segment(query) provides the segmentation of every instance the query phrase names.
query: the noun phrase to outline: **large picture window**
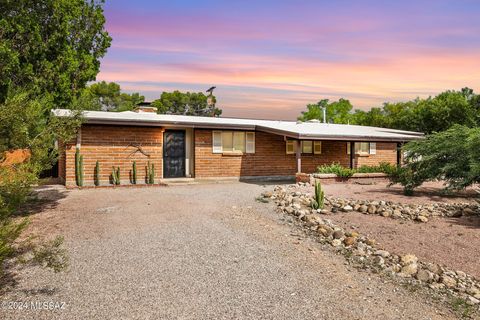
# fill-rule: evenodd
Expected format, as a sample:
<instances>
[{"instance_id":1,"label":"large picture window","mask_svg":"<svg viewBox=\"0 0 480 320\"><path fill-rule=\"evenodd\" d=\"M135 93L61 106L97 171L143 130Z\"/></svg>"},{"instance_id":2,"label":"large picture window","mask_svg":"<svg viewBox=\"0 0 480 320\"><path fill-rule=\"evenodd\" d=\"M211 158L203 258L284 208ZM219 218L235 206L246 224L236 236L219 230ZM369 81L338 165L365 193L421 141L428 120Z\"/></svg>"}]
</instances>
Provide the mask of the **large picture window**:
<instances>
[{"instance_id":1,"label":"large picture window","mask_svg":"<svg viewBox=\"0 0 480 320\"><path fill-rule=\"evenodd\" d=\"M303 140L302 142L301 140L301 150L302 154L321 154L322 152L322 142L320 141ZM286 154L292 154L296 153L296 141L294 140L287 140L286 143Z\"/></svg>"},{"instance_id":2,"label":"large picture window","mask_svg":"<svg viewBox=\"0 0 480 320\"><path fill-rule=\"evenodd\" d=\"M212 138L213 141L212 146L212 153L255 153L255 132L233 131L212 131Z\"/></svg>"},{"instance_id":3,"label":"large picture window","mask_svg":"<svg viewBox=\"0 0 480 320\"><path fill-rule=\"evenodd\" d=\"M354 145L355 150L355 154L362 155L376 154L376 143L374 142L355 142L355 147ZM350 142L348 142L347 145L347 154L350 154Z\"/></svg>"}]
</instances>

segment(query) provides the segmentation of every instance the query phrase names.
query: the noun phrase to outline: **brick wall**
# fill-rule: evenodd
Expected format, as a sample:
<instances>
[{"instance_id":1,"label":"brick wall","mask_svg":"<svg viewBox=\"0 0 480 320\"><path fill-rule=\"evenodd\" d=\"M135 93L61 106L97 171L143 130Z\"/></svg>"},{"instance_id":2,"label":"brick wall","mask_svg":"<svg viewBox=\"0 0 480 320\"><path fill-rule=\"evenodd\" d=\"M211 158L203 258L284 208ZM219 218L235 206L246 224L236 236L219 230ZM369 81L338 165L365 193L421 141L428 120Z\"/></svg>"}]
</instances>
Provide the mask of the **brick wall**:
<instances>
[{"instance_id":1,"label":"brick wall","mask_svg":"<svg viewBox=\"0 0 480 320\"><path fill-rule=\"evenodd\" d=\"M157 181L163 175L162 148L163 133L161 128L154 127L115 126L99 125L83 125L81 132L81 153L84 158L84 186L94 185L94 170L97 159L100 164L100 179L101 185L108 185L110 182L110 177L112 170L112 166L120 167L121 184L129 184L129 174L132 167L132 162L135 160L137 164L137 184L145 183L145 168L148 160L155 165L155 176ZM66 170L65 178L65 182L67 186L75 186L75 142L71 142L66 145L64 157ZM141 146L142 150L151 156L148 157L139 152L132 154L137 148L128 145L133 143Z\"/></svg>"},{"instance_id":2,"label":"brick wall","mask_svg":"<svg viewBox=\"0 0 480 320\"><path fill-rule=\"evenodd\" d=\"M377 165L381 162L387 162L393 164L397 163L397 143L380 142L376 142L376 154L363 156L356 155L356 166L358 167L364 165L373 166Z\"/></svg>"},{"instance_id":3,"label":"brick wall","mask_svg":"<svg viewBox=\"0 0 480 320\"><path fill-rule=\"evenodd\" d=\"M195 134L195 177L199 178L206 177L223 177L285 175L296 175L296 165L295 154L286 155L285 150L285 142L283 136L256 131L256 154L228 155L212 153L212 134L211 130L196 129ZM322 141L322 154L318 155L308 154L302 154L302 172L310 173L315 171L318 165L336 162L346 167L350 166L350 157L347 153L347 143L335 141ZM358 165L374 165L384 161L396 164L396 143L377 143L377 154L367 156L356 156Z\"/></svg>"},{"instance_id":4,"label":"brick wall","mask_svg":"<svg viewBox=\"0 0 480 320\"><path fill-rule=\"evenodd\" d=\"M112 126L102 125L83 125L81 135L81 152L84 157L84 182L86 186L94 184L94 171L95 163L98 159L100 163L100 178L102 186L110 184L110 176L113 166L120 166L122 184L129 184L129 175L134 159L137 163L137 183L145 183L145 166L149 160L155 164L156 181L163 176L162 150L163 130L157 127ZM295 154L285 154L285 142L283 136L257 131L255 135L255 154L234 155L216 154L212 153L212 130L194 129L194 174L195 178L216 177L222 177L290 175L296 175L296 165ZM344 166L349 168L350 158L346 151L347 143L336 141L322 141L322 154L318 155L308 154L302 154L302 172L313 173L318 165L337 162ZM356 156L356 166L367 165L375 165L383 161L396 164L396 143L387 143L377 142L377 154L367 156ZM75 186L75 142L69 142L66 147L59 164L60 177L64 179L67 186ZM146 153L150 154L150 159L138 152L132 155L136 148L128 145L132 143L139 144Z\"/></svg>"}]
</instances>

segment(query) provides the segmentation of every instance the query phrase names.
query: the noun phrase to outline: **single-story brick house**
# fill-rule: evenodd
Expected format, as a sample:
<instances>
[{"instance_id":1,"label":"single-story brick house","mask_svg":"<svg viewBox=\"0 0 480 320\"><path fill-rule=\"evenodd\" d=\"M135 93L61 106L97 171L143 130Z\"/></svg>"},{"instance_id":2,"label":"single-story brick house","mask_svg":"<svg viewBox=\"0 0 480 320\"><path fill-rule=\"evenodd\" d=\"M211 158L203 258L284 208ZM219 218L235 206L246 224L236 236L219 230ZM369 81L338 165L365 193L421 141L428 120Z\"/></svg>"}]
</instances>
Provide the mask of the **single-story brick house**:
<instances>
[{"instance_id":1,"label":"single-story brick house","mask_svg":"<svg viewBox=\"0 0 480 320\"><path fill-rule=\"evenodd\" d=\"M291 177L298 173L313 173L319 165L336 162L344 166L353 168L363 165L374 165L384 162L395 164L400 162L399 148L402 143L423 137L421 133L363 126L320 123L316 121L303 122L210 117L158 114L150 107L140 107L135 111L117 112L85 111L84 115L85 121L78 133L76 141L61 144L61 157L59 163L59 175L67 186L75 186L75 149L79 149L84 158L84 185L93 185L96 160L100 165L100 184L105 185L109 184L112 167L120 167L121 175L121 184L129 184L133 160L138 168L138 183L144 183L145 171L148 162L155 165L155 182L173 178L230 178L271 177ZM62 109L57 109L53 111L56 116L68 116L70 111Z\"/></svg>"}]
</instances>

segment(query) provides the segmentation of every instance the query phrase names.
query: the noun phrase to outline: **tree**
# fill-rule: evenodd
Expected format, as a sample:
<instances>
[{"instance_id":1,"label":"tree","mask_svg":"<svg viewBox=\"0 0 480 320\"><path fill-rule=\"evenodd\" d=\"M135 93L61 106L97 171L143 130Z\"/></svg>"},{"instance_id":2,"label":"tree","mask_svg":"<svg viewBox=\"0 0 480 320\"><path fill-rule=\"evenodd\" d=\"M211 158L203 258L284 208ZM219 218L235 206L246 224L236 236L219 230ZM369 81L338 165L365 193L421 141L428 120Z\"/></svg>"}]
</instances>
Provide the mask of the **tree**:
<instances>
[{"instance_id":1,"label":"tree","mask_svg":"<svg viewBox=\"0 0 480 320\"><path fill-rule=\"evenodd\" d=\"M35 1L21 0L2 0L0 6L0 103L6 100L10 90L17 88L27 88L33 91L34 95L51 95L55 107L67 107L86 85L88 81L94 80L99 70L101 59L110 45L111 39L104 27L105 21L103 14L103 1L85 0L39 0Z\"/></svg>"},{"instance_id":2,"label":"tree","mask_svg":"<svg viewBox=\"0 0 480 320\"><path fill-rule=\"evenodd\" d=\"M342 98L336 101L329 103L329 99L324 99L320 100L317 104L311 104L307 105L307 111L302 112L301 117L300 115L297 120L306 121L315 119L323 122L323 108L326 108L326 122L331 123L349 123L351 120L351 114L352 106L349 100L348 100Z\"/></svg>"},{"instance_id":3,"label":"tree","mask_svg":"<svg viewBox=\"0 0 480 320\"><path fill-rule=\"evenodd\" d=\"M221 115L222 111L221 109L215 107L216 98L213 95L213 105L209 105L207 102L207 96L201 92L197 93L191 93L189 92L183 93L177 90L173 92L163 92L159 99L153 101L151 106L158 108L158 113L163 114L176 114L185 115L208 116L217 116Z\"/></svg>"},{"instance_id":4,"label":"tree","mask_svg":"<svg viewBox=\"0 0 480 320\"><path fill-rule=\"evenodd\" d=\"M0 104L0 279L3 275L6 267L5 260L12 260L44 265L58 271L66 266L66 253L61 247L62 239L58 237L52 241L41 243L33 243L27 240L20 240L20 236L25 229L29 222L27 218L19 219L13 219L22 204L26 202L30 191L30 186L38 182L39 172L51 166L57 157L58 151L52 147L55 140L68 141L73 139L82 120L80 112L76 110L73 117L67 118L47 117L52 106L52 96L33 99L31 93L10 91L4 103ZM28 161L11 166L4 166L1 159L5 152L17 149L28 150L30 157ZM84 101L75 98L72 105L77 110Z\"/></svg>"},{"instance_id":5,"label":"tree","mask_svg":"<svg viewBox=\"0 0 480 320\"><path fill-rule=\"evenodd\" d=\"M112 82L108 83L104 81L92 84L86 88L85 95L97 100L96 110L111 111L126 111L133 110L137 104L142 102L146 99L138 93L129 94L121 92L121 89L119 84Z\"/></svg>"},{"instance_id":6,"label":"tree","mask_svg":"<svg viewBox=\"0 0 480 320\"><path fill-rule=\"evenodd\" d=\"M449 90L441 93L434 97L429 97L425 99L417 98L411 101L394 103L384 103L383 108L373 108L369 111L355 110L352 116L352 123L363 125L382 127L397 129L423 132L428 134L445 130L456 124L459 124L471 127L480 125L480 96L475 94L472 89L464 88L459 91Z\"/></svg>"},{"instance_id":7,"label":"tree","mask_svg":"<svg viewBox=\"0 0 480 320\"><path fill-rule=\"evenodd\" d=\"M393 183L401 183L409 193L426 181L439 180L445 181L447 189L462 189L480 182L480 152L478 147L480 143L480 127L471 128L461 125L453 125L451 128L445 131L429 135L423 140L410 142L403 148L406 152L405 165L393 179Z\"/></svg>"}]
</instances>

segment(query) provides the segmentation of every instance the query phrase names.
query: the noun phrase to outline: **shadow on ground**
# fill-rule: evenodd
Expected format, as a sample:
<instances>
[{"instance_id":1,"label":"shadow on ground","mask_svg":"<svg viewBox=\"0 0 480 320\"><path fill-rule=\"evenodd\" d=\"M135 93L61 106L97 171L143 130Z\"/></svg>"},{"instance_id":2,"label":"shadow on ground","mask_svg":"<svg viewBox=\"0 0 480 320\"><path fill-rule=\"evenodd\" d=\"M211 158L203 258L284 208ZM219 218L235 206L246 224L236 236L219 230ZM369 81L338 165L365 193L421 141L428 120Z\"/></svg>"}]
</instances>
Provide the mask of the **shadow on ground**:
<instances>
[{"instance_id":1,"label":"shadow on ground","mask_svg":"<svg viewBox=\"0 0 480 320\"><path fill-rule=\"evenodd\" d=\"M43 186L38 186L33 190L29 200L18 210L16 216L29 216L40 213L45 210L55 209L59 205L59 200L66 198L68 194L67 190L61 186L53 185L45 185Z\"/></svg>"}]
</instances>

